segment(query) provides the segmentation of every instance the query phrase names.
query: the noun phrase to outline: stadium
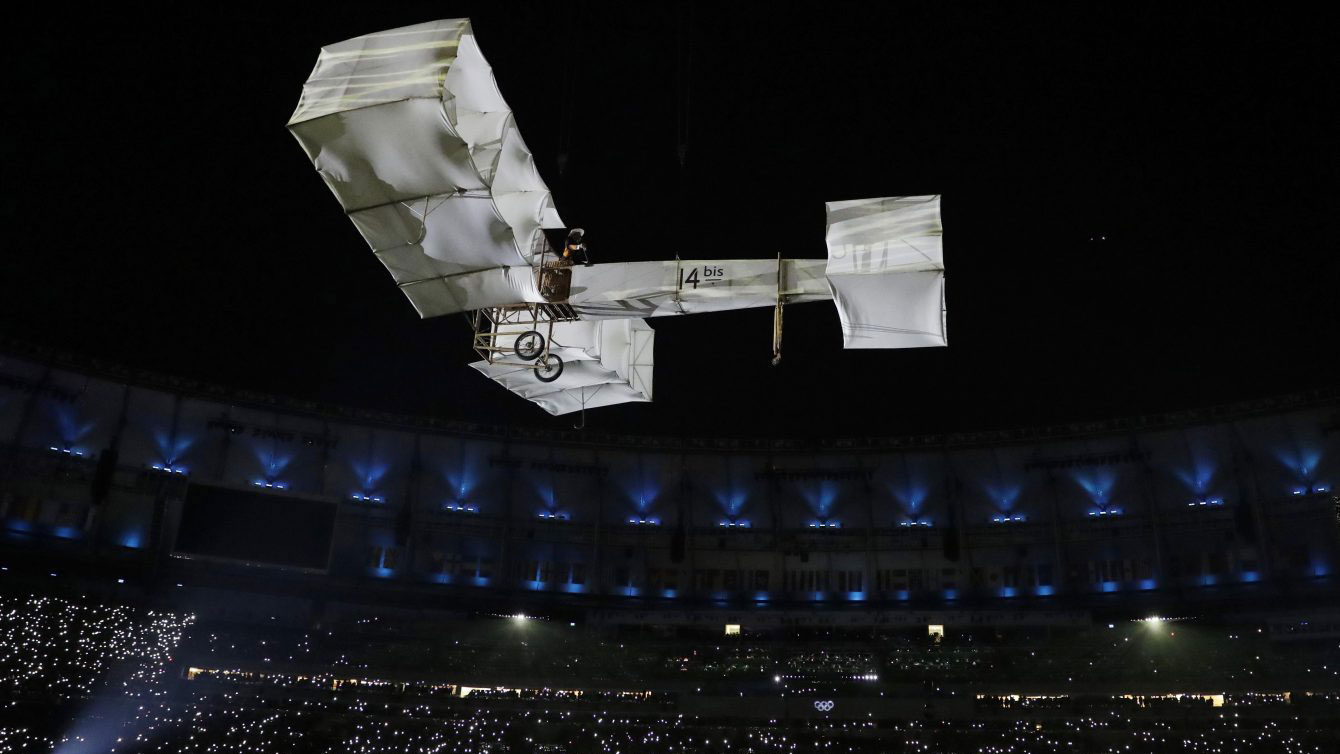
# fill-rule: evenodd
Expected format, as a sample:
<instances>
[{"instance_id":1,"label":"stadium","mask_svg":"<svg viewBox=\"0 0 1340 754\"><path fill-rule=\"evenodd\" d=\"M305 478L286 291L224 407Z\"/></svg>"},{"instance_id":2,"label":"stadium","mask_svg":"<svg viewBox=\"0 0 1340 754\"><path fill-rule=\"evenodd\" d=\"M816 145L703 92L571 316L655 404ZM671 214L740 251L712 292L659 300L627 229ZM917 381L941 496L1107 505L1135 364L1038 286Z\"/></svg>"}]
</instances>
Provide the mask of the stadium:
<instances>
[{"instance_id":1,"label":"stadium","mask_svg":"<svg viewBox=\"0 0 1340 754\"><path fill-rule=\"evenodd\" d=\"M1007 433L789 443L616 436L435 423L322 408L28 353L3 359L5 655L11 747L115 732L125 750L191 749L187 741L211 741L211 751L358 750L730 750L777 751L811 745L861 751L998 746L1105 747L1135 736L1162 749L1296 750L1334 741L1340 693L1340 616L1334 570L1340 544L1340 497L1331 489L1340 415L1335 392L1282 397L1218 410ZM88 729L58 730L70 708L92 703Z\"/></svg>"},{"instance_id":2,"label":"stadium","mask_svg":"<svg viewBox=\"0 0 1340 754\"><path fill-rule=\"evenodd\" d=\"M915 60L947 48L933 67L957 82L1005 65L991 86L1043 102L1053 90L979 50L982 29L1015 39L1057 39L1078 20L1011 21L918 8L794 10L760 19L687 3L637 10L531 7L421 23L448 12L368 9L317 24L296 15L222 54L185 35L132 52L85 20L75 27L96 53L237 62L217 86L255 94L231 115L201 101L146 104L158 119L187 111L187 135L101 161L128 178L80 224L14 191L26 239L52 245L0 284L0 752L436 752L875 752L1334 752L1340 733L1340 395L1335 379L1334 255L1296 251L1328 240L1320 219L1334 190L1311 157L1276 172L1253 162L1202 175L1219 151L1155 187L1117 151L1103 156L1111 81L1074 109L1075 150L1105 167L1071 190L1046 195L1038 186L1073 169L1063 149L1007 199L981 152L954 162L932 137L980 139L1010 118L908 116L902 146L870 147L902 112L890 105L851 105L865 127L838 118L822 132L834 164L765 202L696 194L729 155L745 198L776 188L770 165L805 163L740 125L779 119L799 81L822 110L859 93L930 94ZM1197 54L1130 69L1093 59L1084 44L1054 87L1182 72L1211 91L1223 78ZM193 246L122 241L103 225L144 193L194 235ZM168 156L224 144L257 110L272 133L228 146L216 166L169 164ZM1228 206L1239 171L1271 188L1328 185L1331 192ZM45 60L21 93L38 103L83 69ZM83 158L33 151L32 181L83 169ZM762 60L778 50L810 70L778 84ZM1259 254L1266 240L1293 254L1287 285ZM1199 125L1217 100L1207 95L1168 116ZM558 35L574 51L548 71L540 42ZM1149 191L1141 213L1116 211L1103 197ZM125 80L160 89L160 76L198 76L141 66ZM221 46L252 19L232 18L200 38ZM880 78L890 39L906 46L898 74ZM163 191L165 180L218 169L193 190ZM1134 66L1144 47L1091 43ZM652 234L663 205L686 221ZM1287 210L1301 218L1289 232L1265 221ZM1170 143L1148 132L1137 139L1141 154ZM1317 136L1297 130L1274 155ZM674 81L638 94L628 81ZM733 97L750 105L703 117ZM222 211L238 218L209 240ZM775 42L800 27L816 39ZM657 117L627 115L672 100ZM233 253L240 234L267 237ZM928 100L944 114L960 95Z\"/></svg>"}]
</instances>

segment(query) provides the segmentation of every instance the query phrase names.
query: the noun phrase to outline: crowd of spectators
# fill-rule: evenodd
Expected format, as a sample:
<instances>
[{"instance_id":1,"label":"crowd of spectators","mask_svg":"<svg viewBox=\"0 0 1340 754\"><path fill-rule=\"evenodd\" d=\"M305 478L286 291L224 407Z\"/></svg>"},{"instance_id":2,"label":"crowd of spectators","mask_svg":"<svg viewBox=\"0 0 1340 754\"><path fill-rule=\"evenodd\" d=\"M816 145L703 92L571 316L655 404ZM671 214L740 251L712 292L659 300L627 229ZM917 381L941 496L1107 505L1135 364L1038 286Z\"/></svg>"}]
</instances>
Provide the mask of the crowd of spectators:
<instances>
[{"instance_id":1,"label":"crowd of spectators","mask_svg":"<svg viewBox=\"0 0 1340 754\"><path fill-rule=\"evenodd\" d=\"M1314 687L1331 684L1335 647L1322 642L1305 651L1278 650L1263 636L1240 631L1225 634L1175 625L1098 626L1082 634L1011 641L918 642L912 638L885 637L828 648L807 647L786 638L719 641L605 637L583 650L589 634L568 624L492 623L473 635L435 640L341 625L292 628L207 624L188 614L70 598L0 595L0 753L48 751L186 752L203 754L340 753L563 752L602 754L865 752L1197 752L1306 754L1332 751L1340 735L1340 694L1324 692L1237 692L1214 695L1126 694L978 695L976 718L828 719L765 720L678 711L687 687L672 690L656 678L715 678L722 689L754 680L781 685L780 677L849 677L878 689L884 676L904 674L915 680L952 669L969 681L1011 667L1024 668L1038 651L1054 650L1070 668L1092 668L1090 678L1129 663L1144 682L1192 663L1211 663L1200 671L1224 679L1285 677ZM640 668L657 668L637 686L605 687L570 672L566 685L480 685L445 680L464 668L477 675L508 664L512 645L531 658L525 672L561 672L602 653L617 655L607 663L635 676ZM1190 659L1175 658L1168 644L1183 636Z\"/></svg>"}]
</instances>

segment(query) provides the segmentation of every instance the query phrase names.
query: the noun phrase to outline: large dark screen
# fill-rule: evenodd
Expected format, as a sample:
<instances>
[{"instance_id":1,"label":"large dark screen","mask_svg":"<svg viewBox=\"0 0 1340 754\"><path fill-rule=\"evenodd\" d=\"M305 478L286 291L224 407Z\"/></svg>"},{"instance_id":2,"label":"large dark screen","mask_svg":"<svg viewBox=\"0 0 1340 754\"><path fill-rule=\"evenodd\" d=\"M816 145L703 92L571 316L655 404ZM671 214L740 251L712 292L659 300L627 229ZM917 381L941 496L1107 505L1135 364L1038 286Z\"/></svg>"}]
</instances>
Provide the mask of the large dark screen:
<instances>
[{"instance_id":1,"label":"large dark screen","mask_svg":"<svg viewBox=\"0 0 1340 754\"><path fill-rule=\"evenodd\" d=\"M192 484L189 488L174 549L181 553L284 566L318 569L326 569L337 508L336 504L254 492Z\"/></svg>"}]
</instances>

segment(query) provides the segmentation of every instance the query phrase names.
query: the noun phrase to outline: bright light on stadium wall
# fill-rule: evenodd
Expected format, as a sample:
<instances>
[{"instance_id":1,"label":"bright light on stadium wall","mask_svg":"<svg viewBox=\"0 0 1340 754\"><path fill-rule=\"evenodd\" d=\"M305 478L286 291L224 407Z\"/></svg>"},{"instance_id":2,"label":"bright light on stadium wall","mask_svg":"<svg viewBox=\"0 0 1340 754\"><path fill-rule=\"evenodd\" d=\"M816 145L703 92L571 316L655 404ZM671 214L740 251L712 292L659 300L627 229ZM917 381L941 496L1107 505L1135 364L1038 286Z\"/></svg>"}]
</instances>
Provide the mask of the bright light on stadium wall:
<instances>
[{"instance_id":1,"label":"bright light on stadium wall","mask_svg":"<svg viewBox=\"0 0 1340 754\"><path fill-rule=\"evenodd\" d=\"M1296 448L1298 449L1277 449L1274 454L1277 460L1290 470L1296 471L1299 479L1310 479L1319 464L1322 454L1320 450L1306 449Z\"/></svg>"},{"instance_id":2,"label":"bright light on stadium wall","mask_svg":"<svg viewBox=\"0 0 1340 754\"><path fill-rule=\"evenodd\" d=\"M1210 484L1213 480L1216 472L1214 467L1208 459L1198 458L1193 463L1191 469L1179 468L1174 470L1174 474L1183 482L1190 491L1198 495L1204 495Z\"/></svg>"},{"instance_id":3,"label":"bright light on stadium wall","mask_svg":"<svg viewBox=\"0 0 1340 754\"><path fill-rule=\"evenodd\" d=\"M376 489L389 468L388 464L370 461L366 462L351 462L350 464L356 476L361 481L362 489L367 490Z\"/></svg>"},{"instance_id":4,"label":"bright light on stadium wall","mask_svg":"<svg viewBox=\"0 0 1340 754\"><path fill-rule=\"evenodd\" d=\"M991 499L995 501L999 510L1007 513L1013 510L1022 492L1022 487L1018 485L1000 487L983 485L983 488Z\"/></svg>"},{"instance_id":5,"label":"bright light on stadium wall","mask_svg":"<svg viewBox=\"0 0 1340 754\"><path fill-rule=\"evenodd\" d=\"M163 459L163 466L174 467L178 466L178 462L194 444L194 439L183 437L171 437L167 431L155 430L153 434L153 442L158 451L158 456Z\"/></svg>"},{"instance_id":6,"label":"bright light on stadium wall","mask_svg":"<svg viewBox=\"0 0 1340 754\"><path fill-rule=\"evenodd\" d=\"M293 459L293 455L281 455L266 449L253 447L253 451L264 472L264 477L268 480L273 481L281 476Z\"/></svg>"},{"instance_id":7,"label":"bright light on stadium wall","mask_svg":"<svg viewBox=\"0 0 1340 754\"><path fill-rule=\"evenodd\" d=\"M832 511L838 496L838 488L836 482L824 481L819 483L817 487L813 487L802 490L802 494L812 512L822 520L827 519Z\"/></svg>"},{"instance_id":8,"label":"bright light on stadium wall","mask_svg":"<svg viewBox=\"0 0 1340 754\"><path fill-rule=\"evenodd\" d=\"M1116 482L1117 477L1115 473L1109 470L1099 470L1095 471L1077 471L1071 474L1072 479L1087 493L1091 500L1100 510L1108 507L1109 496Z\"/></svg>"},{"instance_id":9,"label":"bright light on stadium wall","mask_svg":"<svg viewBox=\"0 0 1340 754\"><path fill-rule=\"evenodd\" d=\"M747 501L747 493L736 491L724 491L712 490L713 497L722 511L729 517L734 518L742 511Z\"/></svg>"},{"instance_id":10,"label":"bright light on stadium wall","mask_svg":"<svg viewBox=\"0 0 1340 754\"><path fill-rule=\"evenodd\" d=\"M906 516L913 518L917 516L929 495L929 491L925 486L909 484L905 490L891 483L888 487L889 492L900 505Z\"/></svg>"},{"instance_id":11,"label":"bright light on stadium wall","mask_svg":"<svg viewBox=\"0 0 1340 754\"><path fill-rule=\"evenodd\" d=\"M59 429L59 433L65 446L69 446L81 440L89 434L95 426L95 422L91 421L80 424L76 414L76 409L70 406L56 405L54 409L55 416Z\"/></svg>"}]
</instances>

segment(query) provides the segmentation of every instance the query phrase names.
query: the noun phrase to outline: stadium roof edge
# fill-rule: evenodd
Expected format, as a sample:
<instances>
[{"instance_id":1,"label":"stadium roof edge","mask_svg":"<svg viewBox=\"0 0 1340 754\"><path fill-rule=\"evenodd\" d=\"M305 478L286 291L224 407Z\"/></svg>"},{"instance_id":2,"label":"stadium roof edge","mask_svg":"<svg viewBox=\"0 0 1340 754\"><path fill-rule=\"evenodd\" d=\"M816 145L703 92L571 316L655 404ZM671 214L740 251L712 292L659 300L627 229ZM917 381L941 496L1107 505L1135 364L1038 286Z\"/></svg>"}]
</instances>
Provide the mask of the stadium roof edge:
<instances>
[{"instance_id":1,"label":"stadium roof edge","mask_svg":"<svg viewBox=\"0 0 1340 754\"><path fill-rule=\"evenodd\" d=\"M878 452L1011 444L1100 436L1232 420L1271 413L1340 404L1340 385L1219 405L1144 415L1019 428L887 436L814 438L691 437L623 434L588 430L570 431L531 426L506 426L463 420L439 419L306 401L168 375L39 345L0 335L0 353L131 385L241 405L410 431L426 431L481 439L558 442L575 446L631 448L688 452L732 451L777 453L800 452Z\"/></svg>"}]
</instances>

